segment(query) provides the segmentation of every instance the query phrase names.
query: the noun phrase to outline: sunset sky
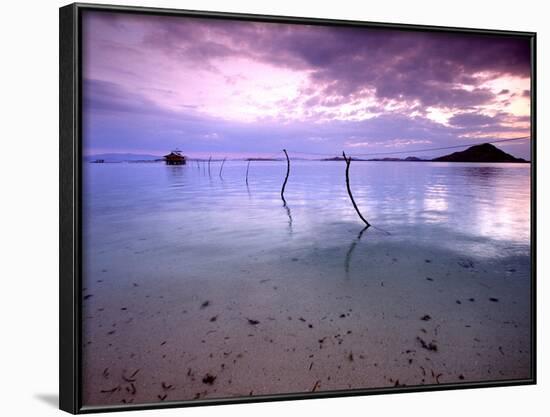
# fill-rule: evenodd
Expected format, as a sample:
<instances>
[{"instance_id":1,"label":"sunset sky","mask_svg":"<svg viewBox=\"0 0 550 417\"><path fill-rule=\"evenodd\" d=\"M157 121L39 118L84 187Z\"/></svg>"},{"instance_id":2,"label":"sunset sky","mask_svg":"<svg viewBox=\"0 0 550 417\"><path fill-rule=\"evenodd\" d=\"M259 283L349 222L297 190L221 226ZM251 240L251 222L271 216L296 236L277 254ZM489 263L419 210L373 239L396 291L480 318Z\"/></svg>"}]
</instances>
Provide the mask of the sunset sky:
<instances>
[{"instance_id":1,"label":"sunset sky","mask_svg":"<svg viewBox=\"0 0 550 417\"><path fill-rule=\"evenodd\" d=\"M83 20L83 81L84 143L85 153L126 152L162 155L177 147L190 156L268 156L284 148L295 151L337 155L343 150L355 155L420 149L526 136L530 134L530 45L527 39L475 35L266 23L97 12L85 12ZM513 155L529 159L529 139L496 145ZM442 155L447 151L413 155L423 157Z\"/></svg>"}]
</instances>

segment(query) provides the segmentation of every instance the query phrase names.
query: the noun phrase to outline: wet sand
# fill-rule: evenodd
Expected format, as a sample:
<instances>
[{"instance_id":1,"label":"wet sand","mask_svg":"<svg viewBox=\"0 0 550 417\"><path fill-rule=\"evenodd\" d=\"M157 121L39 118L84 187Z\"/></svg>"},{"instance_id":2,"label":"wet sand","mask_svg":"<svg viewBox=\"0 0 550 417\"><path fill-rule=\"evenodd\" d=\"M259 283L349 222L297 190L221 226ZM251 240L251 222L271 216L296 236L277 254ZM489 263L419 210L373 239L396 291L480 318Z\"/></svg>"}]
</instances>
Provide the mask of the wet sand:
<instances>
[{"instance_id":1,"label":"wet sand","mask_svg":"<svg viewBox=\"0 0 550 417\"><path fill-rule=\"evenodd\" d=\"M444 244L407 243L372 229L358 238L359 226L347 224L349 239L344 243L338 240L331 246L302 245L300 249L282 246L264 250L236 253L210 246L211 262L190 262L189 250L204 251L200 241L189 242L185 248L156 244L148 238L121 243L109 250L92 251L83 298L84 318L83 347L84 404L88 406L305 392L520 379L530 377L530 263L528 255L464 257L463 252L446 248ZM178 262L180 250L186 250L186 263Z\"/></svg>"}]
</instances>

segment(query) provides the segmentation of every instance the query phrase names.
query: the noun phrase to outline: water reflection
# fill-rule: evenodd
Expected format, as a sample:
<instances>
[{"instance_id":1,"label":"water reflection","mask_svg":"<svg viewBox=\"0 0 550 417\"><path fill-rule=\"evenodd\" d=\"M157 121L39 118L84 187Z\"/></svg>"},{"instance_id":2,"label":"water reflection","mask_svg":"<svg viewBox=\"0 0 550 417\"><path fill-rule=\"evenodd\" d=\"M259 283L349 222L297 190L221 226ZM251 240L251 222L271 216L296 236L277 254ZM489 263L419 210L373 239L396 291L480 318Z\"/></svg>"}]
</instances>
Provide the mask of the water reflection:
<instances>
[{"instance_id":1,"label":"water reflection","mask_svg":"<svg viewBox=\"0 0 550 417\"><path fill-rule=\"evenodd\" d=\"M278 215L281 205L281 182L286 170L284 162L273 161L254 164L254 181L251 188L244 186L247 161L228 161L223 168L223 179L217 175L205 175L206 169L199 171L192 165L168 167L162 164L87 164L85 174L85 200L94 229L108 236L115 230L140 238L153 230L162 235L157 244L166 247L184 242L203 242L205 255L215 248L221 253L234 254L237 260L260 251L275 253L282 248L300 251L315 243L320 249L334 242L340 242L349 253L347 264L356 256L358 241L349 243L349 224L363 227L349 200L345 182L345 166L332 162L294 162L293 177L283 196L290 205L283 205L284 215ZM355 164L351 180L355 199L361 210L376 228L391 231L391 239L418 244L437 245L479 255L493 256L506 248L528 247L530 223L530 172L528 164L501 164L495 166L463 164L366 162ZM222 161L218 161L211 174L221 170ZM173 232L182 227L186 234L179 236Z\"/></svg>"},{"instance_id":2,"label":"water reflection","mask_svg":"<svg viewBox=\"0 0 550 417\"><path fill-rule=\"evenodd\" d=\"M187 175L187 171L184 166L178 165L167 165L165 167L170 185L170 188L175 189L184 187L186 182L185 177Z\"/></svg>"},{"instance_id":3,"label":"water reflection","mask_svg":"<svg viewBox=\"0 0 550 417\"><path fill-rule=\"evenodd\" d=\"M472 180L480 183L489 184L490 186L490 181L495 178L502 173L502 168L497 167L493 166L479 166L475 167L463 167L460 173L468 177Z\"/></svg>"},{"instance_id":4,"label":"water reflection","mask_svg":"<svg viewBox=\"0 0 550 417\"><path fill-rule=\"evenodd\" d=\"M357 245L360 241L362 236L366 232L369 227L370 226L366 226L360 231L358 235L352 242L346 254L345 261L345 268L346 278L349 279L349 272L352 255Z\"/></svg>"},{"instance_id":5,"label":"water reflection","mask_svg":"<svg viewBox=\"0 0 550 417\"><path fill-rule=\"evenodd\" d=\"M219 173L218 175L221 180L223 180L223 174L222 176L224 166L226 161L226 157L225 159L224 157L221 163Z\"/></svg>"},{"instance_id":6,"label":"water reflection","mask_svg":"<svg viewBox=\"0 0 550 417\"><path fill-rule=\"evenodd\" d=\"M448 193L448 187L442 184L432 184L426 186L424 195L425 195L423 202L424 209L423 213L426 221L436 223L442 223L446 221L448 216L448 202L449 198Z\"/></svg>"},{"instance_id":7,"label":"water reflection","mask_svg":"<svg viewBox=\"0 0 550 417\"><path fill-rule=\"evenodd\" d=\"M186 170L185 166L181 165L166 165L167 171L174 177L181 177L186 174Z\"/></svg>"},{"instance_id":8,"label":"water reflection","mask_svg":"<svg viewBox=\"0 0 550 417\"><path fill-rule=\"evenodd\" d=\"M289 206L285 203L283 206L285 209L286 213L288 217L288 224L289 234L292 234L293 232L293 221L291 211Z\"/></svg>"}]
</instances>

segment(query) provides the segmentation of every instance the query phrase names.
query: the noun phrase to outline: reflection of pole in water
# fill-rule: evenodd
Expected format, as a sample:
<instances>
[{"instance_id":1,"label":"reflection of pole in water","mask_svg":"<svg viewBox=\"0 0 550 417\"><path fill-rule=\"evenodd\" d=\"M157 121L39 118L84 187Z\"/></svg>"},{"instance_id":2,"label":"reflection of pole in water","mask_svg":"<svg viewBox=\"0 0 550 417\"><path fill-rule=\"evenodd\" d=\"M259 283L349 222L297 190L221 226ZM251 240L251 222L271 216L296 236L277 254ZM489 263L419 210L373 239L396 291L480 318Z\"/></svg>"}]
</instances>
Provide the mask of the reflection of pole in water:
<instances>
[{"instance_id":1,"label":"reflection of pole in water","mask_svg":"<svg viewBox=\"0 0 550 417\"><path fill-rule=\"evenodd\" d=\"M211 175L210 164L211 166L211 161L212 157L210 155L208 162L208 172L209 176Z\"/></svg>"},{"instance_id":2,"label":"reflection of pole in water","mask_svg":"<svg viewBox=\"0 0 550 417\"><path fill-rule=\"evenodd\" d=\"M282 206L285 208L289 221L288 220L289 231L291 235L293 231L292 225L293 227L293 221L291 213L291 211L288 205L286 205L286 201L285 204Z\"/></svg>"},{"instance_id":3,"label":"reflection of pole in water","mask_svg":"<svg viewBox=\"0 0 550 417\"><path fill-rule=\"evenodd\" d=\"M251 161L249 160L247 165L246 174L246 184L248 187L248 178L250 163Z\"/></svg>"},{"instance_id":4,"label":"reflection of pole in water","mask_svg":"<svg viewBox=\"0 0 550 417\"><path fill-rule=\"evenodd\" d=\"M343 152L343 156L346 163L346 184L348 193L352 203L358 215L361 219L366 225L367 229L370 225L369 222L365 219L359 210L355 201L352 194L350 186L349 177L349 172L351 161L351 157L348 158L345 153L346 152Z\"/></svg>"},{"instance_id":5,"label":"reflection of pole in water","mask_svg":"<svg viewBox=\"0 0 550 417\"><path fill-rule=\"evenodd\" d=\"M226 157L224 157L220 168L219 175L220 178L223 178L222 175L223 168L226 160Z\"/></svg>"},{"instance_id":6,"label":"reflection of pole in water","mask_svg":"<svg viewBox=\"0 0 550 417\"><path fill-rule=\"evenodd\" d=\"M286 157L287 163L287 170L284 182L282 186L281 193L281 197L285 206L286 206L286 201L284 197L284 193L285 189L288 179L290 171L290 161L286 149L283 149L283 151Z\"/></svg>"},{"instance_id":7,"label":"reflection of pole in water","mask_svg":"<svg viewBox=\"0 0 550 417\"><path fill-rule=\"evenodd\" d=\"M345 262L345 267L346 277L348 277L349 273L349 269L352 255L354 251L356 246L361 239L363 233L367 230L369 226L366 226L361 230L356 238L351 244L346 255Z\"/></svg>"}]
</instances>

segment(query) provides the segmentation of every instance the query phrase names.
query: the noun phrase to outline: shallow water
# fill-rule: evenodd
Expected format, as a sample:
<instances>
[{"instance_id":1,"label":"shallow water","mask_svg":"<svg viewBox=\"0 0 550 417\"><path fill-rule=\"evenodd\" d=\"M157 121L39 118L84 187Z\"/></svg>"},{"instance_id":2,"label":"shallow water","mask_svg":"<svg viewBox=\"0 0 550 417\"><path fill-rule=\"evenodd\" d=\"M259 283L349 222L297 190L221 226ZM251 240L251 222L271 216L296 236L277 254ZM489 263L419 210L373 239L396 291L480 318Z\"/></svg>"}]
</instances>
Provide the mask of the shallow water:
<instances>
[{"instance_id":1,"label":"shallow water","mask_svg":"<svg viewBox=\"0 0 550 417\"><path fill-rule=\"evenodd\" d=\"M219 163L212 163L209 177L207 164L170 167L154 163L132 164L86 164L85 207L86 238L90 250L125 238L138 240L152 233L165 239L157 241L156 245L191 245L193 249L205 245L228 256L232 253L242 254L263 250L268 252L277 248L294 246L298 249L313 242L321 247L349 239L350 234L362 225L351 204L345 188L344 162L300 162L292 161L290 178L285 193L289 210L284 209L280 196L280 190L286 167L283 162L252 162L249 175L249 187L245 183L246 162L227 162L224 167L223 178L219 177ZM526 164L477 164L354 162L351 168L352 191L362 212L372 224L391 233L393 239L427 243L437 240L447 247L477 255L495 256L528 252L530 236L530 167ZM186 263L188 253L183 253L181 262ZM191 254L190 262L201 262Z\"/></svg>"},{"instance_id":2,"label":"shallow water","mask_svg":"<svg viewBox=\"0 0 550 417\"><path fill-rule=\"evenodd\" d=\"M161 401L164 390L155 385L194 364L204 373L218 366L232 335L241 337L232 347L264 358L233 369L231 378L206 385L197 377L167 399L183 399L292 392L328 389L363 388L394 385L397 378L412 385L429 383L420 366L410 370L394 364L403 344L415 344L426 329L415 324L427 310L439 320L432 337L448 349L446 355L439 350L439 366L446 369L436 383L528 377L530 332L529 312L530 200L530 164L495 164L351 162L351 187L360 210L374 227L361 234L363 227L345 191L345 162L293 161L285 195L287 206L283 206L279 193L286 169L285 162L251 162L248 187L245 182L246 162L227 161L219 177L220 162L197 164L193 161L185 166L168 166L158 163L85 164L84 174L84 294L94 295L85 301L85 373L89 381L84 394L90 404L121 402L122 394L99 395L97 385L104 383L103 368L141 369L143 388L136 401ZM371 380L366 380L362 369L341 370L335 357L343 342L333 346L315 378L292 374L299 364L310 365L312 350L325 333L342 331L332 327L340 314L357 315L348 338L355 352L368 351ZM169 350L156 359L162 348L151 340L176 342L184 351ZM469 367L470 375L459 364L476 356L487 358ZM502 363L502 346L513 346L517 352ZM308 323L313 336L301 335L298 316ZM222 332L226 338L207 340L200 338ZM248 318L261 321L252 334ZM473 325L477 335L463 342ZM364 323L369 323L369 337L362 335ZM206 345L212 356L200 357ZM438 288L431 285L427 278L439 280ZM378 361L385 363L384 372L378 372ZM481 297L486 303L464 301ZM261 369L265 379L253 378ZM199 307L206 300L212 304L204 308Z\"/></svg>"}]
</instances>

